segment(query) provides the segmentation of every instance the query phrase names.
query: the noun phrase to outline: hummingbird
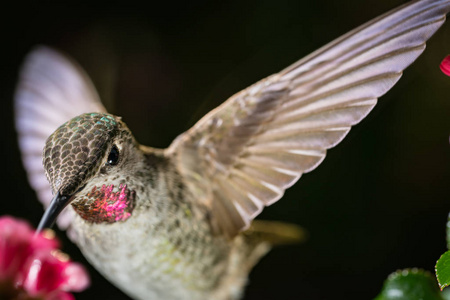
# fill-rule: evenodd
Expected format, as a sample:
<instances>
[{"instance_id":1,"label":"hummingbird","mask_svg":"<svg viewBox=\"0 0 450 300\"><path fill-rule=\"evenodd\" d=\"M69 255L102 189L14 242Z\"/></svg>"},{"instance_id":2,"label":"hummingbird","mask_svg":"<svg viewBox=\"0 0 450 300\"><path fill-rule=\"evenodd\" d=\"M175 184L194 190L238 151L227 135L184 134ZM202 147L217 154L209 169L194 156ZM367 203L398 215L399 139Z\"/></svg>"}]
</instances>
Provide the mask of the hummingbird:
<instances>
[{"instance_id":1,"label":"hummingbird","mask_svg":"<svg viewBox=\"0 0 450 300\"><path fill-rule=\"evenodd\" d=\"M88 260L108 279L131 297L137 299L241 299L251 268L275 245L298 239L302 232L292 225L254 220L265 207L281 199L285 190L297 182L302 174L312 171L323 161L327 150L338 144L355 124L359 123L375 106L379 97L386 93L400 78L403 71L425 50L425 43L445 21L446 15L450 10L450 0L423 0L410 2L358 27L281 71L256 83L233 96L199 120L192 128L178 136L167 149L157 149L139 144L121 117L108 114L87 74L70 58L48 47L38 46L26 58L21 71L15 97L16 125L23 162L31 185L47 208L39 225L39 230L58 224L79 247Z\"/></svg>"}]
</instances>

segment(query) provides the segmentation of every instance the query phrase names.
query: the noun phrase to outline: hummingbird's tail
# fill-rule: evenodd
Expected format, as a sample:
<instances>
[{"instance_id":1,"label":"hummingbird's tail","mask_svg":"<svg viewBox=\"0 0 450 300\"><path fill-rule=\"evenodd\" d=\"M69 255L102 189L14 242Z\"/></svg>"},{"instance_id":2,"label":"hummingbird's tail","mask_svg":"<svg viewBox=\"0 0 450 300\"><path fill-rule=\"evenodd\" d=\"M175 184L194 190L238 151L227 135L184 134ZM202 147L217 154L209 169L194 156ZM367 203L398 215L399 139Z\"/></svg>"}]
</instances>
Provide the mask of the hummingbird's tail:
<instances>
[{"instance_id":1,"label":"hummingbird's tail","mask_svg":"<svg viewBox=\"0 0 450 300\"><path fill-rule=\"evenodd\" d=\"M251 225L248 230L244 231L243 234L246 238L248 243L257 243L266 242L272 246L295 244L303 242L307 239L308 235L307 231L298 225L281 222L273 221L255 220Z\"/></svg>"},{"instance_id":2,"label":"hummingbird's tail","mask_svg":"<svg viewBox=\"0 0 450 300\"><path fill-rule=\"evenodd\" d=\"M298 225L274 221L254 220L250 227L235 239L234 243L234 247L239 254L240 261L242 259L241 267L248 268L248 273L253 267L272 247L284 245L295 244L305 241L307 238L307 231Z\"/></svg>"},{"instance_id":3,"label":"hummingbird's tail","mask_svg":"<svg viewBox=\"0 0 450 300\"><path fill-rule=\"evenodd\" d=\"M307 234L306 230L296 225L273 221L268 221L254 220L249 229L245 231L234 239L227 272L223 282L214 294L213 299L241 299L244 286L248 283L248 275L252 269L259 261L266 254L275 246L293 244L302 242L306 240Z\"/></svg>"}]
</instances>

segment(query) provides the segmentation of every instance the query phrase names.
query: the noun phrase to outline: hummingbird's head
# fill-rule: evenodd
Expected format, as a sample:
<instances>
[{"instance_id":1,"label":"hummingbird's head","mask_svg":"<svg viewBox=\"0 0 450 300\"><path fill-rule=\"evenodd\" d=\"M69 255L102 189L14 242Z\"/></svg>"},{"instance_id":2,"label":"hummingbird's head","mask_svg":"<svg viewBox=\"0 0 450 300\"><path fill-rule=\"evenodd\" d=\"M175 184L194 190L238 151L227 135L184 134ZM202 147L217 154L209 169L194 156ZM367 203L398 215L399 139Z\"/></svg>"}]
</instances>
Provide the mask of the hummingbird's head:
<instances>
[{"instance_id":1,"label":"hummingbird's head","mask_svg":"<svg viewBox=\"0 0 450 300\"><path fill-rule=\"evenodd\" d=\"M133 208L134 192L129 190L125 184L116 184L116 190L111 179L125 163L122 152L130 152L128 148L136 147L136 143L130 131L120 118L109 114L101 113L85 113L70 120L59 127L47 140L43 152L43 163L46 175L50 183L54 196L53 200L44 215L39 225L39 229L51 227L59 214L67 204L72 203L77 213L86 219L93 221L116 221L126 219L129 215L128 211ZM98 185L92 184L93 180Z\"/></svg>"}]
</instances>

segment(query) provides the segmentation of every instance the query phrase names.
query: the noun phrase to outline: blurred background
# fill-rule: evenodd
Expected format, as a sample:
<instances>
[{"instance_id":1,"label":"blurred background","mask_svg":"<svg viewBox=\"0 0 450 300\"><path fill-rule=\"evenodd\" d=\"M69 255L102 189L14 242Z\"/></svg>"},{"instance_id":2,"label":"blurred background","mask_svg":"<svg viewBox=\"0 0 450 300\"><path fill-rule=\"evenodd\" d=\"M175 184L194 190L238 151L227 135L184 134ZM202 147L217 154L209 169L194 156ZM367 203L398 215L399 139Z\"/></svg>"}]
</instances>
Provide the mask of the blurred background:
<instances>
[{"instance_id":1,"label":"blurred background","mask_svg":"<svg viewBox=\"0 0 450 300\"><path fill-rule=\"evenodd\" d=\"M110 113L121 115L141 143L157 147L167 147L176 136L187 129L206 113L235 93L261 79L280 70L349 30L405 2L401 0L349 0L345 1L323 0L310 1L282 0L233 1L188 1L135 4L130 1L80 5L35 1L7 10L9 24L0 28L2 37L0 83L3 173L0 215L7 214L25 218L36 227L43 211L27 181L20 159L14 127L13 96L19 68L24 57L36 44L50 45L67 53L78 61L91 77ZM373 299L379 291L385 278L399 268L418 267L433 271L435 262L446 249L445 230L450 203L450 79L439 70L439 63L450 51L450 24L445 24L431 40L424 54L409 68L396 86L380 100L379 104L368 117L353 129L342 143L330 151L324 162L312 173L304 175L296 185L288 190L283 200L265 210L260 218L286 221L302 225L309 233L309 239L303 244L275 249L251 272L245 299ZM78 295L76 299L129 299L91 268L92 287ZM63 248L75 260L88 265L77 248L59 231L58 235L63 241Z\"/></svg>"}]
</instances>

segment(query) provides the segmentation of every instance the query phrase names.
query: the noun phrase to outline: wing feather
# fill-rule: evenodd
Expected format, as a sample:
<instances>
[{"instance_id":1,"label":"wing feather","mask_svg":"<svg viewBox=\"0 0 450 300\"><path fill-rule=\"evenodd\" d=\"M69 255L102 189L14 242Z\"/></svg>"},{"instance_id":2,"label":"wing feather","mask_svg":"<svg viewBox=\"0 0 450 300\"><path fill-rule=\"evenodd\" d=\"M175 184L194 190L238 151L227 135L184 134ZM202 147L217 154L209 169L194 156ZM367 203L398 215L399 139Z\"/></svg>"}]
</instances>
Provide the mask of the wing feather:
<instances>
[{"instance_id":1,"label":"wing feather","mask_svg":"<svg viewBox=\"0 0 450 300\"><path fill-rule=\"evenodd\" d=\"M19 147L21 151L23 163L27 173L30 184L35 190L40 201L47 207L52 198L51 188L46 178L42 163L42 153L47 137L61 125L69 119L86 112L106 112L91 82L79 66L61 54L47 47L42 46L35 49L27 56L21 70L15 97L16 128L18 133ZM65 229L69 226L73 212L66 209L57 220L61 229Z\"/></svg>"},{"instance_id":2,"label":"wing feather","mask_svg":"<svg viewBox=\"0 0 450 300\"><path fill-rule=\"evenodd\" d=\"M167 155L173 158L188 185L209 208L215 222L212 226L221 234L232 237L248 226L264 207L279 200L286 189L295 183L303 173L311 171L319 165L326 155L326 150L335 146L344 138L351 128L365 117L377 103L377 99L388 91L400 78L404 69L412 63L425 49L425 43L444 22L446 15L450 10L450 0L424 0L409 3L385 14L359 27L281 71L236 94L203 118L189 130L178 137L166 151Z\"/></svg>"}]
</instances>

